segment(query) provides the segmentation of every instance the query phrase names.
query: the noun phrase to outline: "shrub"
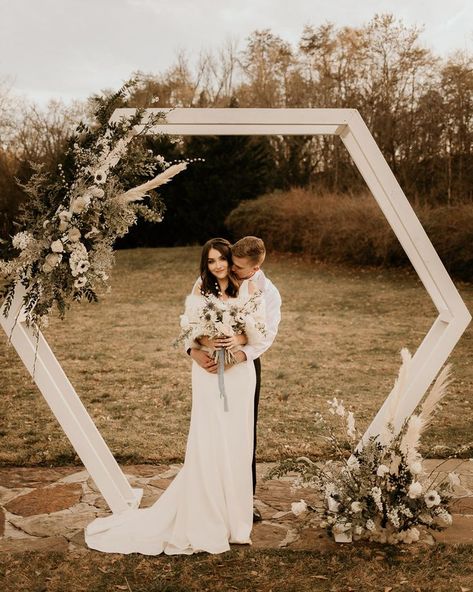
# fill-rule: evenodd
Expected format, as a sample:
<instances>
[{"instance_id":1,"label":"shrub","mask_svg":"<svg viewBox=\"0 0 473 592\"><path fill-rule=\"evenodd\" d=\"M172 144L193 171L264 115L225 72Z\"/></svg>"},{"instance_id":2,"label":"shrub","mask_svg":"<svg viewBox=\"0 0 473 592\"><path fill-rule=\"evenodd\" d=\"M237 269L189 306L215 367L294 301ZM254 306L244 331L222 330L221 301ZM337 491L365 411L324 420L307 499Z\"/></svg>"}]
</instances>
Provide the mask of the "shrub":
<instances>
[{"instance_id":1,"label":"shrub","mask_svg":"<svg viewBox=\"0 0 473 592\"><path fill-rule=\"evenodd\" d=\"M356 196L327 194L317 195L312 191L295 188L285 192L265 195L253 201L243 202L229 214L225 224L235 239L245 235L258 235L264 240L268 250L298 253L303 253L319 260L357 265L396 266L408 264L408 259L391 228L373 197L367 194ZM456 206L426 207L415 207L416 212L441 258L449 271L456 276L467 281L473 281L473 204L461 204Z\"/></svg>"}]
</instances>

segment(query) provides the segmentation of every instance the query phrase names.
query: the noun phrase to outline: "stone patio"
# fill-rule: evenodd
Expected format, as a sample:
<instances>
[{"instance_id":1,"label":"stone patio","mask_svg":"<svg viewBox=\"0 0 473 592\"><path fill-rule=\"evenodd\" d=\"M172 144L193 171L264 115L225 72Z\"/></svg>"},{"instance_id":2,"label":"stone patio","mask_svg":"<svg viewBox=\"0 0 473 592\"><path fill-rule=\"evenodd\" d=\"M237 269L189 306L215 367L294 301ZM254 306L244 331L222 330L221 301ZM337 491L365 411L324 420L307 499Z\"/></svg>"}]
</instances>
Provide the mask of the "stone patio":
<instances>
[{"instance_id":1,"label":"stone patio","mask_svg":"<svg viewBox=\"0 0 473 592\"><path fill-rule=\"evenodd\" d=\"M108 514L108 507L86 470L75 467L41 468L0 468L0 552L47 551L75 551L83 553L90 552L84 542L84 527L96 517ZM336 545L324 530L313 527L304 528L304 517L296 518L291 511L291 503L302 498L309 503L317 501L314 492L307 489L292 491L292 477L288 476L281 480L263 481L261 477L267 473L271 464L258 464L259 479L255 502L262 515L262 522L255 524L252 535L253 548L269 548L312 549L329 548ZM449 544L473 543L473 498L470 491L473 487L473 461L451 459L446 461L427 460L424 465L427 471L438 471L443 474L455 470L461 477L461 486L456 489L457 497L453 505L453 525L441 533L436 533L429 543L441 542ZM144 489L141 507L148 507L157 500L179 470L182 465L127 465L122 467L132 486Z\"/></svg>"}]
</instances>

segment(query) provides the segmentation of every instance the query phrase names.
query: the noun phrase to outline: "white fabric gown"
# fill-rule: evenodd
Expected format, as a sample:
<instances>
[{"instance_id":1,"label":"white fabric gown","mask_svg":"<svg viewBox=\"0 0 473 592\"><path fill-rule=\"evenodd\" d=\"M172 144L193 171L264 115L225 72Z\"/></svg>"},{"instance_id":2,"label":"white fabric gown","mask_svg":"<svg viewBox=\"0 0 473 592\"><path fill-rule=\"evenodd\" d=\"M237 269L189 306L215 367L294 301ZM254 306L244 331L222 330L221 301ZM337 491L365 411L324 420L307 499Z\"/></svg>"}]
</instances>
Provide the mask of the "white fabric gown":
<instances>
[{"instance_id":1,"label":"white fabric gown","mask_svg":"<svg viewBox=\"0 0 473 592\"><path fill-rule=\"evenodd\" d=\"M228 399L228 412L224 411L223 401L219 394L217 375L209 373L193 362L192 367L192 412L184 465L171 484L153 506L143 509L131 509L119 514L96 519L85 528L85 541L89 547L105 552L126 554L136 552L148 555L167 554L190 554L202 551L220 553L230 549L229 543L251 544L252 514L253 505L251 468L253 449L253 429L254 396L256 381L254 365L251 360L238 364L225 371L225 389ZM248 295L248 289L245 282L240 289L239 301Z\"/></svg>"}]
</instances>

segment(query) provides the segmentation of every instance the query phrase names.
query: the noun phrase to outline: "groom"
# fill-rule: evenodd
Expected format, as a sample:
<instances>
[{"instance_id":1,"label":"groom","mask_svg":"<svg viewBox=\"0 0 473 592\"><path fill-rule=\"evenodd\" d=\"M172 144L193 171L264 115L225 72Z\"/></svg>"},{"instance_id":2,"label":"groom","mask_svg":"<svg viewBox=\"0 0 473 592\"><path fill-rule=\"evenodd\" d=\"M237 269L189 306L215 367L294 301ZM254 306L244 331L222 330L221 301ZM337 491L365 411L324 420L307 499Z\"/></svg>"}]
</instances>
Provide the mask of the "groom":
<instances>
[{"instance_id":1,"label":"groom","mask_svg":"<svg viewBox=\"0 0 473 592\"><path fill-rule=\"evenodd\" d=\"M277 334L280 320L281 297L277 289L261 270L266 254L264 243L261 239L253 236L247 236L236 242L232 247L232 255L233 263L232 270L240 280L250 279L255 283L256 287L262 291L265 303L266 317L265 323L266 327L266 334L262 343L257 346L245 345L235 355L239 361L250 360L254 362L256 373L256 386L254 402L254 442L252 467L253 485L253 492L255 492L256 484L256 430L261 380L261 364L260 357L272 344ZM208 356L204 350L192 348L189 355L202 367L210 372L216 372L216 365L213 359ZM254 509L254 521L262 520L258 510Z\"/></svg>"}]
</instances>

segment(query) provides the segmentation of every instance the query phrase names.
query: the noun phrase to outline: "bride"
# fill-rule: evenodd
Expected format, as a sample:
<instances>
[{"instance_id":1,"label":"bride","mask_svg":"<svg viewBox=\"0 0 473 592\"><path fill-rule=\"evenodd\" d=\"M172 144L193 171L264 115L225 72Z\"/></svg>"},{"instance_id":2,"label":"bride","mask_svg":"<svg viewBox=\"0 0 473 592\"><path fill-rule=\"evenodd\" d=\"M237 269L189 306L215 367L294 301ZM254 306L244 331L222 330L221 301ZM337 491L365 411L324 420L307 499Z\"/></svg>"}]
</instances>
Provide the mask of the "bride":
<instances>
[{"instance_id":1,"label":"bride","mask_svg":"<svg viewBox=\"0 0 473 592\"><path fill-rule=\"evenodd\" d=\"M190 554L202 551L220 553L230 549L229 543L251 544L250 536L253 518L253 498L251 469L253 449L253 402L256 380L253 361L243 361L225 366L225 373L218 373L214 364L205 370L194 361L192 367L192 409L184 465L173 481L153 506L143 509L130 509L122 513L96 519L86 527L85 540L90 548L112 553L173 554ZM234 352L233 360L238 361L245 357L238 352L238 346L246 342L256 344L262 337L261 324L264 320L264 301L250 280L245 280L239 285L237 278L232 275L230 242L216 237L203 246L200 269L201 282L197 282L192 293L186 300L186 309L181 321L191 338L196 338L211 353L222 344ZM203 308L210 301L241 320L246 315L244 334L230 335L220 339L209 339L209 334L198 334Z\"/></svg>"}]
</instances>

